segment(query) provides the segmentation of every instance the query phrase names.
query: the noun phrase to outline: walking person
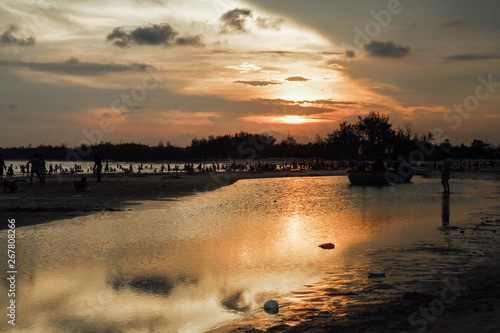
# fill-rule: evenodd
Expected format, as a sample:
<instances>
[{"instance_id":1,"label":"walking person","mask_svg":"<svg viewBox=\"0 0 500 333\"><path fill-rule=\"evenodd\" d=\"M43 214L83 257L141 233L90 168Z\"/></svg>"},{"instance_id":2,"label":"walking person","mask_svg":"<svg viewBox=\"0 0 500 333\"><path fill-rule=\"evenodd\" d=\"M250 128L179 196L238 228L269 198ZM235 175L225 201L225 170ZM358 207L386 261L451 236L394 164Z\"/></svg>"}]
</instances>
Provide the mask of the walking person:
<instances>
[{"instance_id":1,"label":"walking person","mask_svg":"<svg viewBox=\"0 0 500 333\"><path fill-rule=\"evenodd\" d=\"M35 173L37 177L40 181L40 183L42 183L42 179L39 173L40 167L40 161L38 156L39 155L35 153L33 158L26 164L27 167L30 172L30 185L32 184L33 180L33 176Z\"/></svg>"}]
</instances>

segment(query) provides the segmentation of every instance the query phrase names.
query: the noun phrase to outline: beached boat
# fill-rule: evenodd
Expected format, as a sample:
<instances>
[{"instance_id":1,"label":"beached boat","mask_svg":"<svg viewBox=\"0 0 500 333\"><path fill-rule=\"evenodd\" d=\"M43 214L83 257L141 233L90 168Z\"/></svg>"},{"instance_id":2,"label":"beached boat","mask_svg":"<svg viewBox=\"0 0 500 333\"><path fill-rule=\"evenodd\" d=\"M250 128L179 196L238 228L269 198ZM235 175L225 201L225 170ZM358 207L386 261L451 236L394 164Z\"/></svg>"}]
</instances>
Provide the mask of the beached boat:
<instances>
[{"instance_id":1,"label":"beached boat","mask_svg":"<svg viewBox=\"0 0 500 333\"><path fill-rule=\"evenodd\" d=\"M403 174L396 171L389 170L381 171L363 171L349 170L347 172L348 178L352 185L371 185L382 186L397 183L409 182L413 176L413 170L409 170Z\"/></svg>"}]
</instances>

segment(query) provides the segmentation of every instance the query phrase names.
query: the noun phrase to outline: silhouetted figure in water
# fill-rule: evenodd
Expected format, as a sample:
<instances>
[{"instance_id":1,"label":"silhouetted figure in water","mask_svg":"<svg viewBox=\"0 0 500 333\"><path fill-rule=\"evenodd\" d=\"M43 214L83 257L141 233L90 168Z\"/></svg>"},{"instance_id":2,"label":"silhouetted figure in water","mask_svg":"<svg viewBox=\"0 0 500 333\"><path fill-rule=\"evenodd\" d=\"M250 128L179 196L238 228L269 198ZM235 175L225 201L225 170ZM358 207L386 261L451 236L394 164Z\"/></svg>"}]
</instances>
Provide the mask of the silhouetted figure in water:
<instances>
[{"instance_id":1,"label":"silhouetted figure in water","mask_svg":"<svg viewBox=\"0 0 500 333\"><path fill-rule=\"evenodd\" d=\"M450 193L449 183L450 175L451 160L448 158L446 153L443 153L443 157L442 172L442 182L441 180L444 190L445 195Z\"/></svg>"},{"instance_id":2,"label":"silhouetted figure in water","mask_svg":"<svg viewBox=\"0 0 500 333\"><path fill-rule=\"evenodd\" d=\"M6 170L6 167L4 159L2 154L0 154L0 181L3 181L3 178L4 170Z\"/></svg>"},{"instance_id":3,"label":"silhouetted figure in water","mask_svg":"<svg viewBox=\"0 0 500 333\"><path fill-rule=\"evenodd\" d=\"M7 172L7 174L5 174L9 177L13 177L14 175L13 166L12 164L8 167Z\"/></svg>"},{"instance_id":4,"label":"silhouetted figure in water","mask_svg":"<svg viewBox=\"0 0 500 333\"><path fill-rule=\"evenodd\" d=\"M11 181L7 180L5 180L1 183L4 185L4 191L2 192L6 192L7 188L8 188L10 192L15 192L17 189L18 188L16 184L16 180Z\"/></svg>"},{"instance_id":5,"label":"silhouetted figure in water","mask_svg":"<svg viewBox=\"0 0 500 333\"><path fill-rule=\"evenodd\" d=\"M85 191L83 190L89 186L89 184L87 182L86 177L82 177L79 181L74 181L74 184L76 191Z\"/></svg>"},{"instance_id":6,"label":"silhouetted figure in water","mask_svg":"<svg viewBox=\"0 0 500 333\"><path fill-rule=\"evenodd\" d=\"M42 184L44 184L45 183L46 163L44 159L42 154L39 154L39 175L41 179Z\"/></svg>"},{"instance_id":7,"label":"silhouetted figure in water","mask_svg":"<svg viewBox=\"0 0 500 333\"><path fill-rule=\"evenodd\" d=\"M101 180L102 163L100 158L98 154L96 153L94 154L95 158L95 163L93 167L93 170L97 177L97 182L100 182Z\"/></svg>"}]
</instances>

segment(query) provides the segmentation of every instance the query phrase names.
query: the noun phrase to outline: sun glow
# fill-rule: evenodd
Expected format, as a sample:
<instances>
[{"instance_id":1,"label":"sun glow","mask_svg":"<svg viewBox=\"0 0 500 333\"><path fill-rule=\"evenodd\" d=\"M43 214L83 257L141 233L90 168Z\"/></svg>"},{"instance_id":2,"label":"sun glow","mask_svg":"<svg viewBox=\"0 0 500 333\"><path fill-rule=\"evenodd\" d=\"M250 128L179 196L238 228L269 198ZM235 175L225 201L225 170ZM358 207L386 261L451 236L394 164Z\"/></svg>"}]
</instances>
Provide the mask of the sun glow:
<instances>
[{"instance_id":1,"label":"sun glow","mask_svg":"<svg viewBox=\"0 0 500 333\"><path fill-rule=\"evenodd\" d=\"M289 124L301 124L303 123L314 122L314 119L308 119L302 116L294 115L286 115L282 117L278 117L278 119L276 120Z\"/></svg>"}]
</instances>

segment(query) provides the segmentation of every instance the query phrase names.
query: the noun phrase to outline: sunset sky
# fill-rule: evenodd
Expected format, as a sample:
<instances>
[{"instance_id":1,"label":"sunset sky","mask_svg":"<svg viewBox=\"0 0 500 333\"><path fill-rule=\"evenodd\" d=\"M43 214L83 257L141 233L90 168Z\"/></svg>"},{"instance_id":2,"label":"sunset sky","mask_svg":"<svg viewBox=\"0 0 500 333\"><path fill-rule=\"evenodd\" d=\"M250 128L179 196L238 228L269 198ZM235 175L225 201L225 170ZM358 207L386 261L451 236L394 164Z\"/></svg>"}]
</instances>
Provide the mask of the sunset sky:
<instances>
[{"instance_id":1,"label":"sunset sky","mask_svg":"<svg viewBox=\"0 0 500 333\"><path fill-rule=\"evenodd\" d=\"M324 137L338 126L338 121L354 122L358 116L373 111L388 114L395 128L410 120L420 134L440 128L453 144L469 144L476 138L495 145L500 144L500 7L499 1L431 0L336 1L332 0L209 0L203 1L181 0L98 0L3 0L0 4L0 147L64 143L71 146L90 141L135 142L156 145L160 140L181 146L189 144L191 139L242 131L274 134L279 140L289 133L302 142L313 141L316 134Z\"/></svg>"}]
</instances>

